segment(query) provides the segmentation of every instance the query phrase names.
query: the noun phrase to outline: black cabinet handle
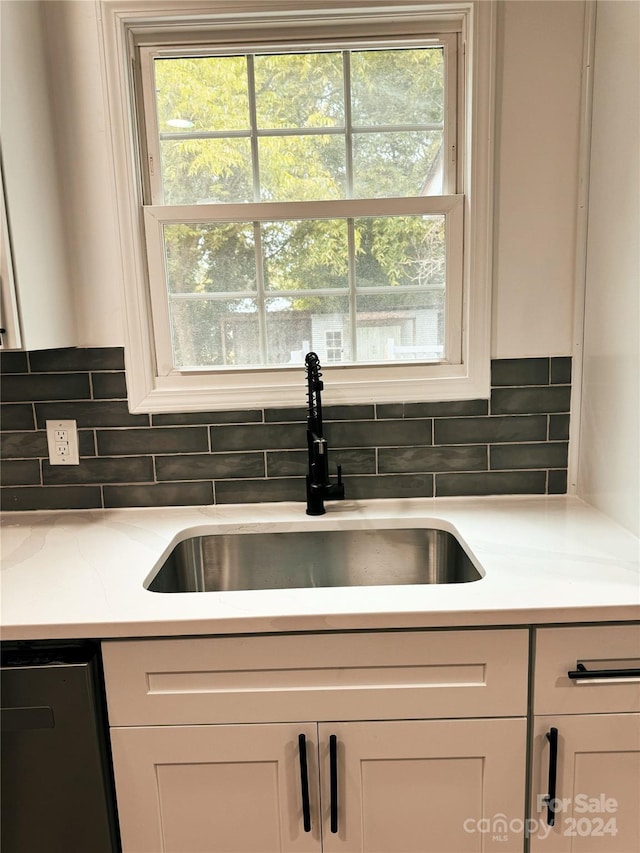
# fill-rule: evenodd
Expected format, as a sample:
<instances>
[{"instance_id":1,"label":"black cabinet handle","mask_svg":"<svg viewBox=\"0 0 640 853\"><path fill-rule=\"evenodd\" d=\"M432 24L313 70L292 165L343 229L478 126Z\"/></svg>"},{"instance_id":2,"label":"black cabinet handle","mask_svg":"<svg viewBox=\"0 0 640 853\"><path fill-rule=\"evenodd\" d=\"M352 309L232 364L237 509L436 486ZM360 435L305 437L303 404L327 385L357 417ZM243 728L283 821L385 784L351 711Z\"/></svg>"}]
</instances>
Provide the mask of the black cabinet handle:
<instances>
[{"instance_id":1,"label":"black cabinet handle","mask_svg":"<svg viewBox=\"0 0 640 853\"><path fill-rule=\"evenodd\" d=\"M304 832L311 832L311 826L310 803L306 743L306 738L304 734L299 734L298 740L299 752L300 773L303 817Z\"/></svg>"},{"instance_id":2,"label":"black cabinet handle","mask_svg":"<svg viewBox=\"0 0 640 853\"><path fill-rule=\"evenodd\" d=\"M547 823L550 827L555 825L555 807L557 780L558 731L554 726L546 733L546 737L550 744L549 757L548 794L544 797L547 804Z\"/></svg>"},{"instance_id":3,"label":"black cabinet handle","mask_svg":"<svg viewBox=\"0 0 640 853\"><path fill-rule=\"evenodd\" d=\"M332 833L338 833L338 783L337 752L337 736L331 735L329 739L330 769L330 829Z\"/></svg>"},{"instance_id":4,"label":"black cabinet handle","mask_svg":"<svg viewBox=\"0 0 640 853\"><path fill-rule=\"evenodd\" d=\"M625 668L617 669L589 670L581 663L577 663L577 670L568 671L567 676L574 681L597 679L620 680L633 679L635 678L640 679L640 668Z\"/></svg>"}]
</instances>

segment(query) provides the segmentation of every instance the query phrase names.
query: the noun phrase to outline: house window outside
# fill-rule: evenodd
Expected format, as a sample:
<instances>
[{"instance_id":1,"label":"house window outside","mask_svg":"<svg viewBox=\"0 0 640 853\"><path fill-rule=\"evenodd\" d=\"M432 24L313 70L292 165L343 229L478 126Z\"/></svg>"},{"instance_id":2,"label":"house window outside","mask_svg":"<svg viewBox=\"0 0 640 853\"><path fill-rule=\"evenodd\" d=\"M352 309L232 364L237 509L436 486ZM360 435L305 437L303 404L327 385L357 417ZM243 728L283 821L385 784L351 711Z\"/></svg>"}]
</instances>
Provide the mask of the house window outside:
<instances>
[{"instance_id":1,"label":"house window outside","mask_svg":"<svg viewBox=\"0 0 640 853\"><path fill-rule=\"evenodd\" d=\"M325 332L325 345L326 361L329 363L341 362L343 355L343 345L342 330L329 330Z\"/></svg>"},{"instance_id":2,"label":"house window outside","mask_svg":"<svg viewBox=\"0 0 640 853\"><path fill-rule=\"evenodd\" d=\"M297 398L297 370L309 348L327 351L326 330L340 332L341 346L328 346L330 363L339 368L330 385L335 400L416 400L476 397L488 392L493 86L492 44L495 37L495 2L412 0L399 11L395 4L364 3L352 10L314 8L271 0L238 16L237 3L219 0L214 12L203 2L185 17L179 4L157 13L152 0L101 0L125 280L127 377L132 411L177 411L293 404Z\"/></svg>"}]
</instances>

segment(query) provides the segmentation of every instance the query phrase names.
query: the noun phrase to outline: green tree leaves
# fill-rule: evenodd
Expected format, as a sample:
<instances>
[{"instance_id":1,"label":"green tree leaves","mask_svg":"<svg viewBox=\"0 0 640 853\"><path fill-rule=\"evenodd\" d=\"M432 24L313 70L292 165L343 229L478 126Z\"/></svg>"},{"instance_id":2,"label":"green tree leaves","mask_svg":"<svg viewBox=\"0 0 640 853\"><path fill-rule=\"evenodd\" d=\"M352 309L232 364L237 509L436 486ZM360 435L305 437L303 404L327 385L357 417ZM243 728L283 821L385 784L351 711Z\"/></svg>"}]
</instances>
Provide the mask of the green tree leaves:
<instances>
[{"instance_id":1,"label":"green tree leaves","mask_svg":"<svg viewBox=\"0 0 640 853\"><path fill-rule=\"evenodd\" d=\"M154 60L156 110L161 160L162 205L232 204L410 197L441 192L444 109L444 68L442 47L220 56L165 57ZM372 295L361 299L383 312L385 304L415 309L435 301L426 291L444 290L445 238L443 216L396 215L355 218L295 218L267 221L194 222L164 225L166 270L174 320L188 325L173 335L183 363L244 363L248 358L224 317L235 313L254 338L258 333L256 299L261 281L267 300L263 329L270 325L269 310L328 314L348 311L348 288L397 288L398 294L390 302ZM291 349L290 342L280 329L282 353Z\"/></svg>"}]
</instances>

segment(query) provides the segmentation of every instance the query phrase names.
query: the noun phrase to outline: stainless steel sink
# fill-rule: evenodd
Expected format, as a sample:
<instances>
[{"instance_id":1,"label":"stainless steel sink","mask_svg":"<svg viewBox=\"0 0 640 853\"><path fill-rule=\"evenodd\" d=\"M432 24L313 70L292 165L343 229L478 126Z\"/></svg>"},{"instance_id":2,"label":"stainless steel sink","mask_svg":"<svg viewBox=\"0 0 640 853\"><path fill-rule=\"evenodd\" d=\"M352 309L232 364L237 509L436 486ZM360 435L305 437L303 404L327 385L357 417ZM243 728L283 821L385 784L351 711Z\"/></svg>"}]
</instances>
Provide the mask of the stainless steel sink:
<instances>
[{"instance_id":1,"label":"stainless steel sink","mask_svg":"<svg viewBox=\"0 0 640 853\"><path fill-rule=\"evenodd\" d=\"M406 528L402 529L375 529L226 534L193 537L178 543L163 565L146 586L149 591L162 593L386 585L462 583L479 580L482 576L459 541L450 532L429 528Z\"/></svg>"}]
</instances>

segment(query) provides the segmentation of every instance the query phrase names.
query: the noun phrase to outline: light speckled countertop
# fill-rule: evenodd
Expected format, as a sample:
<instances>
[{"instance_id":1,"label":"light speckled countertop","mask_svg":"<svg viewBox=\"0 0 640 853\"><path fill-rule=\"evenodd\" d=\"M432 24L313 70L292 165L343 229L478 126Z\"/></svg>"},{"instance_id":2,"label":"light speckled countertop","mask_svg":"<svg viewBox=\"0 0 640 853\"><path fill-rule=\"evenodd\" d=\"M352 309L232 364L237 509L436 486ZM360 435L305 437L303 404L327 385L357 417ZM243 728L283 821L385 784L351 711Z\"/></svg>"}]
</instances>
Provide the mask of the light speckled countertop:
<instances>
[{"instance_id":1,"label":"light speckled countertop","mask_svg":"<svg viewBox=\"0 0 640 853\"><path fill-rule=\"evenodd\" d=\"M1 586L2 639L100 638L388 628L502 625L640 620L640 540L576 497L533 497L383 500L327 504L326 516L308 518L301 503L49 512L5 513L2 519ZM486 574L479 582L448 585L392 586L165 594L148 592L143 586L178 540L207 533L270 532L304 529L372 528L379 527L435 526L456 532Z\"/></svg>"}]
</instances>

